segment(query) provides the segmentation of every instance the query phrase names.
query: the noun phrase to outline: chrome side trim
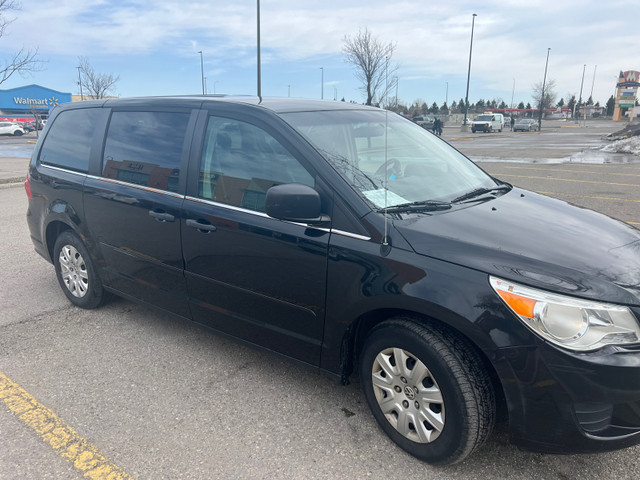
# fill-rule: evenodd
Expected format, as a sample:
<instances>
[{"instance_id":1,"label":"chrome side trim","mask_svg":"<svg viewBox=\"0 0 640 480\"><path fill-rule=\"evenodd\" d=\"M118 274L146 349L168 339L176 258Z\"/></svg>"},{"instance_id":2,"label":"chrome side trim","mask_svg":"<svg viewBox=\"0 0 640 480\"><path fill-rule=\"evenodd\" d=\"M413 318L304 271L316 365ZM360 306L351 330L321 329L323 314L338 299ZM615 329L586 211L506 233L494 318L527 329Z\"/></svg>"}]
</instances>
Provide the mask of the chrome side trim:
<instances>
[{"instance_id":1,"label":"chrome side trim","mask_svg":"<svg viewBox=\"0 0 640 480\"><path fill-rule=\"evenodd\" d=\"M71 170L61 167L51 165L43 163L39 163L39 166L56 171L65 172L63 173L68 173L85 177L89 177L87 173Z\"/></svg>"},{"instance_id":2,"label":"chrome side trim","mask_svg":"<svg viewBox=\"0 0 640 480\"><path fill-rule=\"evenodd\" d=\"M332 229L332 233L343 236L366 241L370 241L372 237L357 234L340 230L334 229Z\"/></svg>"},{"instance_id":3,"label":"chrome side trim","mask_svg":"<svg viewBox=\"0 0 640 480\"><path fill-rule=\"evenodd\" d=\"M109 178L104 177L100 177L92 175L87 175L87 178L94 180L130 187L154 193L164 194L165 195L184 200L185 196L177 193L155 188L131 183Z\"/></svg>"},{"instance_id":4,"label":"chrome side trim","mask_svg":"<svg viewBox=\"0 0 640 480\"><path fill-rule=\"evenodd\" d=\"M249 214L265 218L269 218L274 220L276 220L269 216L265 213L243 208L217 202L210 200L203 199L190 196L186 196L185 199L188 200L213 206L223 208L230 210Z\"/></svg>"},{"instance_id":5,"label":"chrome side trim","mask_svg":"<svg viewBox=\"0 0 640 480\"><path fill-rule=\"evenodd\" d=\"M203 199L190 196L186 196L185 199L188 200L213 206L239 212L245 213L264 218L268 218L277 221L281 221L306 228L310 228L328 233L333 233L339 235L366 241L370 241L371 237L361 235L336 229L331 229L319 227L302 223L280 220L271 217L265 213L217 202L210 200Z\"/></svg>"}]
</instances>

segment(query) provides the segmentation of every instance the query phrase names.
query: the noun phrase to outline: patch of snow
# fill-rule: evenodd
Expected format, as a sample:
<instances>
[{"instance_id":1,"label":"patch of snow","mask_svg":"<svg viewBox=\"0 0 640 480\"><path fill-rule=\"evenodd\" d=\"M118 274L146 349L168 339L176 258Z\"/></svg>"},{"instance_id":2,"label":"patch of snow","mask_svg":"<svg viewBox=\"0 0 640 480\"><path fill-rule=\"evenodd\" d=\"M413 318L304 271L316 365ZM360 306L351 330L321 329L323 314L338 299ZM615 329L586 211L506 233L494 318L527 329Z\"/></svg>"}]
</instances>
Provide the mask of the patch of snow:
<instances>
[{"instance_id":1,"label":"patch of snow","mask_svg":"<svg viewBox=\"0 0 640 480\"><path fill-rule=\"evenodd\" d=\"M640 156L640 136L633 136L633 137L617 140L611 143L598 149L604 152L626 153Z\"/></svg>"}]
</instances>

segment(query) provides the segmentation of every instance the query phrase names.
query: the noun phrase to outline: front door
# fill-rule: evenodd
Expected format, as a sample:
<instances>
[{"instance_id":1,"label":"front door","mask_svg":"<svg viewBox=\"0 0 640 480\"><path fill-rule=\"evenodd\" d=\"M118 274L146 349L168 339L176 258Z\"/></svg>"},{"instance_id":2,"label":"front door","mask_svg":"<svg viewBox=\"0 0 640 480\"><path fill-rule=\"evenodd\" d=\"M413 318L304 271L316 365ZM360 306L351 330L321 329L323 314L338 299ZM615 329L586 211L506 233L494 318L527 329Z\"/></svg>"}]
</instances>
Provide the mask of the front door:
<instances>
[{"instance_id":1,"label":"front door","mask_svg":"<svg viewBox=\"0 0 640 480\"><path fill-rule=\"evenodd\" d=\"M185 271L192 314L195 320L231 335L315 365L319 364L324 319L328 232L270 218L264 212L265 193L271 186L284 183L301 183L314 186L314 176L283 144L258 125L234 119L210 116L207 122L196 188L185 198L182 231Z\"/></svg>"}]
</instances>

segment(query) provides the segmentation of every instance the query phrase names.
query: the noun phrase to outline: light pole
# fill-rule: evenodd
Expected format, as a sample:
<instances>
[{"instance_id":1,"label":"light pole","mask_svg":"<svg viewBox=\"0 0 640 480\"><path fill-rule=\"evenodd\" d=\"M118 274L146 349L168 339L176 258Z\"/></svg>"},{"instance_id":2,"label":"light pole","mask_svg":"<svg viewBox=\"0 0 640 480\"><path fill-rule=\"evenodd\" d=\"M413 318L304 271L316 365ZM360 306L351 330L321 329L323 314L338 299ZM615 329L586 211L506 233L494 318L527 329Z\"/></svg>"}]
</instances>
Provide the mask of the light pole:
<instances>
[{"instance_id":1,"label":"light pole","mask_svg":"<svg viewBox=\"0 0 640 480\"><path fill-rule=\"evenodd\" d=\"M208 77L204 77L205 93L206 94L208 93L207 78Z\"/></svg>"},{"instance_id":2,"label":"light pole","mask_svg":"<svg viewBox=\"0 0 640 480\"><path fill-rule=\"evenodd\" d=\"M578 110L578 116L579 114L580 107L582 100L582 95L584 79L585 72L586 68L586 64L584 64L580 90L579 98L578 102L576 106ZM579 119L577 117L576 119L576 123L578 123ZM574 118L575 116L575 107L574 109Z\"/></svg>"},{"instance_id":3,"label":"light pole","mask_svg":"<svg viewBox=\"0 0 640 480\"><path fill-rule=\"evenodd\" d=\"M515 87L515 77L513 80L512 96L511 101L511 108L510 115L512 119L514 118L513 113L513 106Z\"/></svg>"},{"instance_id":4,"label":"light pole","mask_svg":"<svg viewBox=\"0 0 640 480\"><path fill-rule=\"evenodd\" d=\"M202 89L202 94L205 95L205 82L204 78L203 59L203 52L201 51L197 52L200 54L201 58L201 71Z\"/></svg>"},{"instance_id":5,"label":"light pole","mask_svg":"<svg viewBox=\"0 0 640 480\"><path fill-rule=\"evenodd\" d=\"M260 0L257 0L257 96L261 99L261 56L260 35Z\"/></svg>"},{"instance_id":6,"label":"light pole","mask_svg":"<svg viewBox=\"0 0 640 480\"><path fill-rule=\"evenodd\" d=\"M446 90L445 101L445 105L446 103L448 108L448 82L444 82L446 83Z\"/></svg>"},{"instance_id":7,"label":"light pole","mask_svg":"<svg viewBox=\"0 0 640 480\"><path fill-rule=\"evenodd\" d=\"M546 79L548 63L549 55L551 48L548 48L547 56L545 66L545 70L543 80L539 110L539 124L538 131L541 132L542 118L542 114L544 106L544 99Z\"/></svg>"},{"instance_id":8,"label":"light pole","mask_svg":"<svg viewBox=\"0 0 640 480\"><path fill-rule=\"evenodd\" d=\"M468 99L469 87L472 52L473 38L475 18L478 15L474 13L472 16L472 29L471 34L470 49L468 70L468 74L466 91L465 102L465 112L463 124L461 131L467 131L468 129L467 123L468 107L469 104Z\"/></svg>"},{"instance_id":9,"label":"light pole","mask_svg":"<svg viewBox=\"0 0 640 480\"><path fill-rule=\"evenodd\" d=\"M324 81L324 68L322 67L320 67L321 73L321 99L323 99Z\"/></svg>"},{"instance_id":10,"label":"light pole","mask_svg":"<svg viewBox=\"0 0 640 480\"><path fill-rule=\"evenodd\" d=\"M83 101L84 100L83 95L81 77L80 73L81 67L82 66L75 67L78 69L78 82L80 90L81 97L81 101Z\"/></svg>"}]
</instances>

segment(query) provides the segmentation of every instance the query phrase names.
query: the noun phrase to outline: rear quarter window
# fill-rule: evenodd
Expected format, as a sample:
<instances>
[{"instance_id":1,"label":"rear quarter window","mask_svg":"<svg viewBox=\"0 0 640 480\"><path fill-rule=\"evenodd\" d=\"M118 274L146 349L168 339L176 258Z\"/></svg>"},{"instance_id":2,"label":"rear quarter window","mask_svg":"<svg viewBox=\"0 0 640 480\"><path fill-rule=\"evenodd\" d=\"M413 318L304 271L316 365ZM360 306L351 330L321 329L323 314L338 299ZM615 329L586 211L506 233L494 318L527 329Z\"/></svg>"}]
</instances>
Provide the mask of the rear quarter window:
<instances>
[{"instance_id":1,"label":"rear quarter window","mask_svg":"<svg viewBox=\"0 0 640 480\"><path fill-rule=\"evenodd\" d=\"M142 111L113 112L110 122L103 157L103 176L130 183L176 192L178 191L181 160L190 114L174 112L142 112Z\"/></svg>"},{"instance_id":2,"label":"rear quarter window","mask_svg":"<svg viewBox=\"0 0 640 480\"><path fill-rule=\"evenodd\" d=\"M99 120L101 111L97 108L87 108L61 112L50 126L40 151L38 160L42 164L54 166L84 173L88 172L92 138Z\"/></svg>"}]
</instances>

